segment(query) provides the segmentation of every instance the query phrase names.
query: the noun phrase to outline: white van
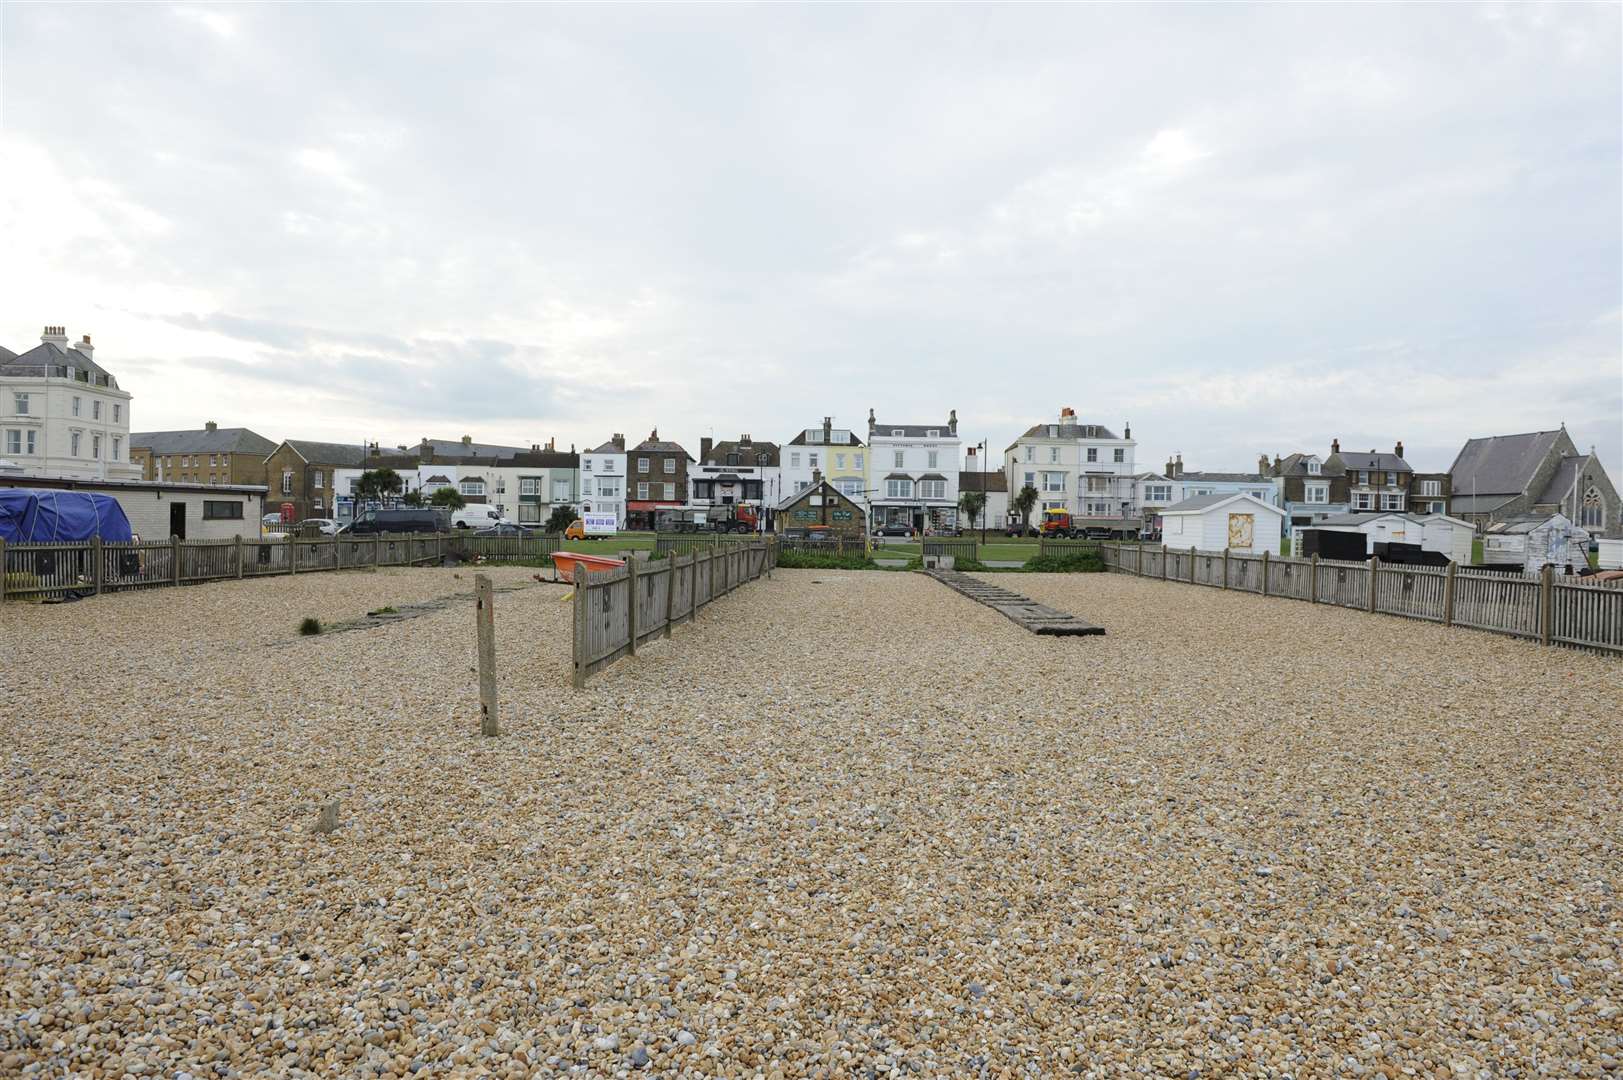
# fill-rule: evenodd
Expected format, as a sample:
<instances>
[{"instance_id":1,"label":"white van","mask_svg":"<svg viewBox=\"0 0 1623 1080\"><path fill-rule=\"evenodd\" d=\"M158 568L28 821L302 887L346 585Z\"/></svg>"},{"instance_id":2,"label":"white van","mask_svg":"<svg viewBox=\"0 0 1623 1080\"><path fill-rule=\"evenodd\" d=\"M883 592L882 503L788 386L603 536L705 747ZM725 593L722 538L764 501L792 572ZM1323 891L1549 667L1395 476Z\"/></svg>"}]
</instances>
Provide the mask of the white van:
<instances>
[{"instance_id":1,"label":"white van","mask_svg":"<svg viewBox=\"0 0 1623 1080\"><path fill-rule=\"evenodd\" d=\"M452 516L452 527L477 530L507 523L506 519L502 517L497 507L487 504L469 504L455 511Z\"/></svg>"}]
</instances>

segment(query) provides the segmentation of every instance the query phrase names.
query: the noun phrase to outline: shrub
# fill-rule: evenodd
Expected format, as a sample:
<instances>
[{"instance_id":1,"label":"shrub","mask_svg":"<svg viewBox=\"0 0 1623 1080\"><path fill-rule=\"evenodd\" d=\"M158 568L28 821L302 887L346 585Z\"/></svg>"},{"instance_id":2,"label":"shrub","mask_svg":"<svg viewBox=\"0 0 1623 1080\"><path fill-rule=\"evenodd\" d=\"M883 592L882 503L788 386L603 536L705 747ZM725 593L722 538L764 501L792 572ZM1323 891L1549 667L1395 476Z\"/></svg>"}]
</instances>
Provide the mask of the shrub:
<instances>
[{"instance_id":1,"label":"shrub","mask_svg":"<svg viewBox=\"0 0 1623 1080\"><path fill-rule=\"evenodd\" d=\"M1027 560L1024 569L1029 572L1062 573L1091 572L1102 572L1105 568L1101 558L1096 551L1083 551L1052 555L1039 555Z\"/></svg>"},{"instance_id":2,"label":"shrub","mask_svg":"<svg viewBox=\"0 0 1623 1080\"><path fill-rule=\"evenodd\" d=\"M563 532L570 524L579 519L579 515L570 506L557 506L552 511L542 531L550 534Z\"/></svg>"},{"instance_id":3,"label":"shrub","mask_svg":"<svg viewBox=\"0 0 1623 1080\"><path fill-rule=\"evenodd\" d=\"M299 633L304 636L320 635L323 631L323 627L319 619L312 617L305 617L299 625Z\"/></svg>"},{"instance_id":4,"label":"shrub","mask_svg":"<svg viewBox=\"0 0 1623 1080\"><path fill-rule=\"evenodd\" d=\"M778 568L829 569L852 569L857 570L878 568L873 560L861 554L839 554L790 550L780 550L777 562Z\"/></svg>"}]
</instances>

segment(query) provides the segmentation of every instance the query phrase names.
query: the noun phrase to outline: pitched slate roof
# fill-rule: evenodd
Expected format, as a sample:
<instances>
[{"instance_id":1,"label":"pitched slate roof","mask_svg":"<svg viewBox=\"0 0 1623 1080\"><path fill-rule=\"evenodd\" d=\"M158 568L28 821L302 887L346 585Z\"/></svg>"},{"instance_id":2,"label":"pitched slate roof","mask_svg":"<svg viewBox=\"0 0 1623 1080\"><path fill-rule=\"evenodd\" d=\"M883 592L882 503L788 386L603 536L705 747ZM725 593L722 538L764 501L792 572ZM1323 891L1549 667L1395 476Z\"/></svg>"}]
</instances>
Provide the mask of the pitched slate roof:
<instances>
[{"instance_id":1,"label":"pitched slate roof","mask_svg":"<svg viewBox=\"0 0 1623 1080\"><path fill-rule=\"evenodd\" d=\"M1541 504L1559 503L1571 494L1575 485L1593 460L1590 454L1563 456L1545 489L1534 502ZM1594 465L1599 469L1598 461ZM1579 498L1584 492L1580 491Z\"/></svg>"},{"instance_id":2,"label":"pitched slate roof","mask_svg":"<svg viewBox=\"0 0 1623 1080\"><path fill-rule=\"evenodd\" d=\"M1276 470L1276 476L1309 476L1307 467L1309 460L1319 455L1297 452L1284 456ZM1320 457L1321 469L1319 476L1340 476L1345 474L1345 468L1338 462Z\"/></svg>"},{"instance_id":3,"label":"pitched slate roof","mask_svg":"<svg viewBox=\"0 0 1623 1080\"><path fill-rule=\"evenodd\" d=\"M824 445L839 446L854 446L859 447L865 445L855 432L838 429L833 429L831 433L831 440L827 442L819 441L814 443L808 439L808 434L814 430L820 434L823 429L804 429L786 444L798 446L803 445L820 446ZM842 442L838 439L843 436L847 441Z\"/></svg>"},{"instance_id":4,"label":"pitched slate roof","mask_svg":"<svg viewBox=\"0 0 1623 1080\"><path fill-rule=\"evenodd\" d=\"M579 468L579 455L575 453L543 450L541 451L526 451L513 455L511 459L502 463L511 466L535 468L570 469Z\"/></svg>"},{"instance_id":5,"label":"pitched slate roof","mask_svg":"<svg viewBox=\"0 0 1623 1080\"><path fill-rule=\"evenodd\" d=\"M1333 454L1332 458L1338 458L1343 468L1358 471L1411 472L1413 471L1401 457L1389 452L1344 452Z\"/></svg>"},{"instance_id":6,"label":"pitched slate roof","mask_svg":"<svg viewBox=\"0 0 1623 1080\"><path fill-rule=\"evenodd\" d=\"M1192 471L1186 471L1181 474L1179 479L1188 482L1264 483L1270 482L1271 478L1266 475L1258 473L1243 473Z\"/></svg>"},{"instance_id":7,"label":"pitched slate roof","mask_svg":"<svg viewBox=\"0 0 1623 1080\"><path fill-rule=\"evenodd\" d=\"M299 440L283 440L289 446L309 463L350 467L358 467L364 463L367 451L358 443L352 444Z\"/></svg>"},{"instance_id":8,"label":"pitched slate roof","mask_svg":"<svg viewBox=\"0 0 1623 1080\"><path fill-rule=\"evenodd\" d=\"M116 387L117 383L110 373L77 349L62 347L53 342L41 342L39 345L20 354L15 354L0 360L0 374L13 374L5 368L24 368L58 366L85 372L93 378L98 375L106 377L110 386Z\"/></svg>"},{"instance_id":9,"label":"pitched slate roof","mask_svg":"<svg viewBox=\"0 0 1623 1080\"><path fill-rule=\"evenodd\" d=\"M612 438L601 445L587 452L593 454L621 454L625 453L625 447L623 441L617 442Z\"/></svg>"},{"instance_id":10,"label":"pitched slate roof","mask_svg":"<svg viewBox=\"0 0 1623 1080\"><path fill-rule=\"evenodd\" d=\"M427 443L435 456L453 458L509 458L519 453L527 452L528 448L475 442L464 444L461 440L427 439ZM414 448L407 447L408 452ZM421 442L416 449L420 450Z\"/></svg>"},{"instance_id":11,"label":"pitched slate roof","mask_svg":"<svg viewBox=\"0 0 1623 1080\"><path fill-rule=\"evenodd\" d=\"M756 441L746 444L733 440L727 440L715 444L707 457L702 460L704 464L726 466L726 456L730 453L737 453L740 459L737 465L755 465L757 455L766 454L768 464L777 464L779 456L779 448L776 443L760 441Z\"/></svg>"},{"instance_id":12,"label":"pitched slate roof","mask_svg":"<svg viewBox=\"0 0 1623 1080\"><path fill-rule=\"evenodd\" d=\"M1165 508L1161 512L1162 514L1192 512L1197 512L1230 500L1239 500L1252 504L1260 505L1283 516L1283 511L1244 494L1231 492L1194 496Z\"/></svg>"},{"instance_id":13,"label":"pitched slate roof","mask_svg":"<svg viewBox=\"0 0 1623 1080\"><path fill-rule=\"evenodd\" d=\"M1028 429L1020 438L1049 438L1072 439L1091 438L1113 440L1120 438L1113 431L1101 425L1076 423L1060 424L1040 423ZM1050 437L1049 432L1050 427L1056 428L1057 434Z\"/></svg>"},{"instance_id":14,"label":"pitched slate roof","mask_svg":"<svg viewBox=\"0 0 1623 1080\"><path fill-rule=\"evenodd\" d=\"M15 352L0 345L0 364L18 355Z\"/></svg>"},{"instance_id":15,"label":"pitched slate roof","mask_svg":"<svg viewBox=\"0 0 1623 1080\"><path fill-rule=\"evenodd\" d=\"M1466 442L1449 470L1454 491L1463 495L1517 495L1525 492L1535 472L1565 432L1560 430L1470 439Z\"/></svg>"},{"instance_id":16,"label":"pitched slate roof","mask_svg":"<svg viewBox=\"0 0 1623 1080\"><path fill-rule=\"evenodd\" d=\"M194 429L171 431L132 433L129 437L130 448L145 448L156 454L227 453L250 453L265 457L274 451L277 443L249 429L239 428Z\"/></svg>"},{"instance_id":17,"label":"pitched slate roof","mask_svg":"<svg viewBox=\"0 0 1623 1080\"><path fill-rule=\"evenodd\" d=\"M695 460L680 444L667 440L647 439L633 448L638 452L663 453L680 453L690 460Z\"/></svg>"},{"instance_id":18,"label":"pitched slate roof","mask_svg":"<svg viewBox=\"0 0 1623 1080\"><path fill-rule=\"evenodd\" d=\"M920 438L958 438L951 430L947 423L919 425L894 424L875 422L870 438L889 437ZM894 436L894 431L902 431L902 436ZM936 431L936 435L930 436L930 431Z\"/></svg>"},{"instance_id":19,"label":"pitched slate roof","mask_svg":"<svg viewBox=\"0 0 1623 1080\"><path fill-rule=\"evenodd\" d=\"M1002 470L985 472L973 471L959 471L959 486L962 491L1007 492L1007 476Z\"/></svg>"}]
</instances>

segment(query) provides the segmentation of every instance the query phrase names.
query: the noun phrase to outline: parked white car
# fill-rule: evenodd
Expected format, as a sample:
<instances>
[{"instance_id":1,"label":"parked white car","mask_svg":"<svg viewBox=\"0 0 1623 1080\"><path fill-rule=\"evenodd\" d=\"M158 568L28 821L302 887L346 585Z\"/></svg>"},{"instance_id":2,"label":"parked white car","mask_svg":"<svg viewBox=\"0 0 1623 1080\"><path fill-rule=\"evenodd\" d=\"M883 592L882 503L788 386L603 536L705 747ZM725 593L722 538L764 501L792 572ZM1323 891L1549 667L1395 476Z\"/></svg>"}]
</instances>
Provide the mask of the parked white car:
<instances>
[{"instance_id":1,"label":"parked white car","mask_svg":"<svg viewBox=\"0 0 1623 1080\"><path fill-rule=\"evenodd\" d=\"M452 523L453 528L472 529L482 529L509 523L500 513L496 507L486 504L470 504L453 512Z\"/></svg>"}]
</instances>

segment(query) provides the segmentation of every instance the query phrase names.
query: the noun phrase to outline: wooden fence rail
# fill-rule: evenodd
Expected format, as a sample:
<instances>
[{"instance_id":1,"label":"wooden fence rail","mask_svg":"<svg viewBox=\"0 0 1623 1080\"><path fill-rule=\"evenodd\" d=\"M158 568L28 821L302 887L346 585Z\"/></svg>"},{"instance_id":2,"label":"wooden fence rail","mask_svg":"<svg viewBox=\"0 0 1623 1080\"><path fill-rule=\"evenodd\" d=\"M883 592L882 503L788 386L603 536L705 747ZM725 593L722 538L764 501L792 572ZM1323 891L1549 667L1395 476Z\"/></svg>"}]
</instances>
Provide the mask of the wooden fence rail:
<instances>
[{"instance_id":1,"label":"wooden fence rail","mask_svg":"<svg viewBox=\"0 0 1623 1080\"><path fill-rule=\"evenodd\" d=\"M1256 593L1472 628L1608 653L1623 654L1623 589L1576 578L1562 580L1548 572L1534 577L1459 569L1380 564L1379 558L1355 562L1202 551L1105 542L1100 547L1108 571Z\"/></svg>"},{"instance_id":2,"label":"wooden fence rail","mask_svg":"<svg viewBox=\"0 0 1623 1080\"><path fill-rule=\"evenodd\" d=\"M655 537L655 556L679 554L688 554L699 551L716 550L731 546L756 544L764 541L761 536L711 534L662 534Z\"/></svg>"},{"instance_id":3,"label":"wooden fence rail","mask_svg":"<svg viewBox=\"0 0 1623 1080\"><path fill-rule=\"evenodd\" d=\"M583 687L588 676L627 654L634 655L645 642L656 636L670 637L673 626L694 619L704 606L741 585L771 572L776 553L776 547L759 540L700 546L694 550L648 560L629 559L626 566L599 572L577 571L575 579L572 664L574 686Z\"/></svg>"},{"instance_id":4,"label":"wooden fence rail","mask_svg":"<svg viewBox=\"0 0 1623 1080\"><path fill-rule=\"evenodd\" d=\"M55 543L0 544L0 599L31 599L262 576L440 562L449 551L471 558L540 560L560 548L558 536L485 537L443 532L439 534L385 534L374 536L329 536L183 541L173 538L164 541Z\"/></svg>"}]
</instances>

